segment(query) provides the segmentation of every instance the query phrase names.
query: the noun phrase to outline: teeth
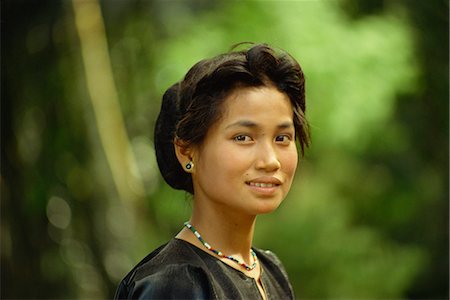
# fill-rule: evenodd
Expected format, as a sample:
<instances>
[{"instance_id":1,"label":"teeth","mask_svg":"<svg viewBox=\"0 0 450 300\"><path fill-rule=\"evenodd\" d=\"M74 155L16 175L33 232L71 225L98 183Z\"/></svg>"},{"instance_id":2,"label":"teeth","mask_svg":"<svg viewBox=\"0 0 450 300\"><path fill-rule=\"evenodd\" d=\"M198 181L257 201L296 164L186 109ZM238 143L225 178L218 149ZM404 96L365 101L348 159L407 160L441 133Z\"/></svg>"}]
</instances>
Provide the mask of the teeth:
<instances>
[{"instance_id":1,"label":"teeth","mask_svg":"<svg viewBox=\"0 0 450 300\"><path fill-rule=\"evenodd\" d=\"M252 186L261 187L265 188L266 187L274 187L277 185L270 183L260 183L250 182L251 187Z\"/></svg>"}]
</instances>

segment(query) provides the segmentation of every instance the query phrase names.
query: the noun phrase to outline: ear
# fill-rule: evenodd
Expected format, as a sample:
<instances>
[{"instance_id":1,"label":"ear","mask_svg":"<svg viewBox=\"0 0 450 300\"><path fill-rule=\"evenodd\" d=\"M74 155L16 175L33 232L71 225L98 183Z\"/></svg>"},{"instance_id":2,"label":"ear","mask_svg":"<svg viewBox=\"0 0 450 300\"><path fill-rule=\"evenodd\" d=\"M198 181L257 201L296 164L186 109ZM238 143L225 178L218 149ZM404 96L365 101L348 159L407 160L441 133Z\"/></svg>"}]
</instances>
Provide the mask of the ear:
<instances>
[{"instance_id":1,"label":"ear","mask_svg":"<svg viewBox=\"0 0 450 300\"><path fill-rule=\"evenodd\" d=\"M187 169L186 166L189 162L193 161L194 153L194 148L190 146L189 146L183 141L175 137L174 142L174 146L176 155L179 162L184 170L189 173L192 173L193 169Z\"/></svg>"}]
</instances>

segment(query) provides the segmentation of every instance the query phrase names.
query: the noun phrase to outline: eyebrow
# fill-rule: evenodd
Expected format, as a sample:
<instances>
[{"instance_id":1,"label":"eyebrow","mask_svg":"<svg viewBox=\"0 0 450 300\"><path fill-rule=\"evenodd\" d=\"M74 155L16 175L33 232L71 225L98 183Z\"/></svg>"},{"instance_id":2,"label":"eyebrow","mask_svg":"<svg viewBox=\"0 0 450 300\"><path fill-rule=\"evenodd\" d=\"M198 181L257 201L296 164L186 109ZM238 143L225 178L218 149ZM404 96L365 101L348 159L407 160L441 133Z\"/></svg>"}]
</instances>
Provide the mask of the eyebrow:
<instances>
[{"instance_id":1,"label":"eyebrow","mask_svg":"<svg viewBox=\"0 0 450 300\"><path fill-rule=\"evenodd\" d=\"M226 125L226 129L233 127L243 127L254 128L259 127L258 124L252 121L248 120L240 120L238 121L233 123L227 126ZM293 127L293 122L289 121L281 123L277 126L280 129L284 129L288 128Z\"/></svg>"}]
</instances>

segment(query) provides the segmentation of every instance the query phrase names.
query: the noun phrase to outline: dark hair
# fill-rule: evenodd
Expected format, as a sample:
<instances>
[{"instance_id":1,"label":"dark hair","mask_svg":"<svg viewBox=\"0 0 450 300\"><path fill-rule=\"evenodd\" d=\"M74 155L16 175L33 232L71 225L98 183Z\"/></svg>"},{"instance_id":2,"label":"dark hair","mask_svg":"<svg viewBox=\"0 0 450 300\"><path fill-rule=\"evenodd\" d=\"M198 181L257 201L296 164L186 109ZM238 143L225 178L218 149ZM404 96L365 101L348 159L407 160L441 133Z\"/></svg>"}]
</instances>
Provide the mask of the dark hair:
<instances>
[{"instance_id":1,"label":"dark hair","mask_svg":"<svg viewBox=\"0 0 450 300\"><path fill-rule=\"evenodd\" d=\"M203 60L194 65L188 72L182 81L175 84L168 89L163 96L160 114L156 122L154 140L156 155L159 168L163 177L169 185L176 189L184 190L192 194L194 194L191 174L185 172L176 157L174 147L174 139L177 138L187 145L201 145L209 129L221 116L221 103L235 88L244 87L273 86L288 96L291 102L294 114L293 119L297 138L303 155L310 142L308 125L305 115L305 84L304 75L298 62L287 53L281 50L277 51L265 44L257 44L247 50L230 52L208 59Z\"/></svg>"}]
</instances>

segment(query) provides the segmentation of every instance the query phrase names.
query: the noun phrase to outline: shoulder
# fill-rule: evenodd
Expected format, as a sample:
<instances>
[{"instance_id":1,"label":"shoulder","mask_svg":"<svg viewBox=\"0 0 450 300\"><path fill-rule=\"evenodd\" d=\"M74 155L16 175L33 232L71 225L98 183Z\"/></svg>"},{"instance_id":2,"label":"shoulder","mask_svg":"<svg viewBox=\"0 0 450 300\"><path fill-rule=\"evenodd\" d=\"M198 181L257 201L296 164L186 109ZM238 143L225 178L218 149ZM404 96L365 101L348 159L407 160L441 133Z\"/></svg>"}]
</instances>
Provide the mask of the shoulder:
<instances>
[{"instance_id":1,"label":"shoulder","mask_svg":"<svg viewBox=\"0 0 450 300\"><path fill-rule=\"evenodd\" d=\"M275 269L278 269L284 273L286 273L285 269L281 261L275 253L269 250L265 250L254 248L253 248L259 260L263 262L266 266L271 267Z\"/></svg>"},{"instance_id":2,"label":"shoulder","mask_svg":"<svg viewBox=\"0 0 450 300\"><path fill-rule=\"evenodd\" d=\"M286 271L281 261L275 253L269 250L254 249L255 253L256 253L259 260L264 268L263 278L268 281L271 285L277 286L279 289L283 290L286 295L290 295L290 298L294 298L293 289L289 279Z\"/></svg>"},{"instance_id":3,"label":"shoulder","mask_svg":"<svg viewBox=\"0 0 450 300\"><path fill-rule=\"evenodd\" d=\"M162 298L167 299L192 298L214 298L214 292L211 286L209 276L195 252L184 242L175 239L160 247L151 253L146 257L134 268L130 272L121 282L116 293L115 299L158 299Z\"/></svg>"}]
</instances>

